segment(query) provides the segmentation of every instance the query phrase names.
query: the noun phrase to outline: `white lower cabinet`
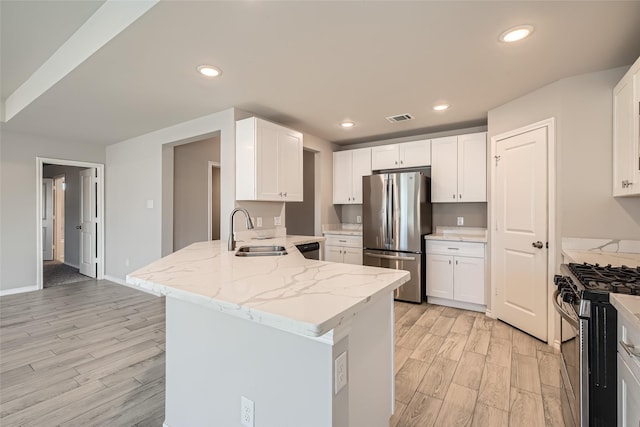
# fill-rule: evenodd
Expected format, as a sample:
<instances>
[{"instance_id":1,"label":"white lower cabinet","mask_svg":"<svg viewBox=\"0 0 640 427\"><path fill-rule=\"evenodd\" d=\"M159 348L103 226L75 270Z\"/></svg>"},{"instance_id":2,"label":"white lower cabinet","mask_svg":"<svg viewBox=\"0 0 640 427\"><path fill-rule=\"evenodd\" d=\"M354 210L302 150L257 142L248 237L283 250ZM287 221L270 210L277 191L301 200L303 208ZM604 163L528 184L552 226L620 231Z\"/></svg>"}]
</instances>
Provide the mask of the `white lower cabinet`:
<instances>
[{"instance_id":1,"label":"white lower cabinet","mask_svg":"<svg viewBox=\"0 0 640 427\"><path fill-rule=\"evenodd\" d=\"M339 235L338 234L334 235L325 233L325 261L351 264L362 265L363 259L362 238L361 236Z\"/></svg>"},{"instance_id":2,"label":"white lower cabinet","mask_svg":"<svg viewBox=\"0 0 640 427\"><path fill-rule=\"evenodd\" d=\"M640 426L640 358L631 354L625 347L625 345L634 351L640 346L640 331L634 325L635 321L629 320L623 316L619 309L617 318L618 322L617 329L617 400L617 410L618 426L628 427L629 426Z\"/></svg>"},{"instance_id":3,"label":"white lower cabinet","mask_svg":"<svg viewBox=\"0 0 640 427\"><path fill-rule=\"evenodd\" d=\"M438 304L457 306L461 308L476 309L481 310L485 303L485 243L426 240L426 293L429 301ZM467 306L463 304L470 304L476 306Z\"/></svg>"},{"instance_id":4,"label":"white lower cabinet","mask_svg":"<svg viewBox=\"0 0 640 427\"><path fill-rule=\"evenodd\" d=\"M617 366L618 372L618 426L626 427L631 426L636 426L640 425L640 384L620 354L618 354Z\"/></svg>"}]
</instances>

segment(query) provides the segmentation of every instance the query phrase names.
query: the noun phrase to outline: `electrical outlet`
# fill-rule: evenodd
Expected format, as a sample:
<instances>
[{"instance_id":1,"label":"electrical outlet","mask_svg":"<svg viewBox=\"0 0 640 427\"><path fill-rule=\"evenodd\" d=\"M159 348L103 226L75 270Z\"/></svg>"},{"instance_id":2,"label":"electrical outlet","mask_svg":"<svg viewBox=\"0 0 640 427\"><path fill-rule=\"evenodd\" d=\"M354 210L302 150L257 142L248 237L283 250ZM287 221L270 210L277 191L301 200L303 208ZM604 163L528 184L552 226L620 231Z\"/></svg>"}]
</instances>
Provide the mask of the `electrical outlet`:
<instances>
[{"instance_id":1,"label":"electrical outlet","mask_svg":"<svg viewBox=\"0 0 640 427\"><path fill-rule=\"evenodd\" d=\"M262 221L262 217L257 217L256 226L258 227L262 227L263 223Z\"/></svg>"},{"instance_id":2,"label":"electrical outlet","mask_svg":"<svg viewBox=\"0 0 640 427\"><path fill-rule=\"evenodd\" d=\"M251 400L241 395L241 424L246 427L254 427L254 402Z\"/></svg>"},{"instance_id":3,"label":"electrical outlet","mask_svg":"<svg viewBox=\"0 0 640 427\"><path fill-rule=\"evenodd\" d=\"M359 215L357 215L356 218L356 223L358 224L362 223L362 217Z\"/></svg>"},{"instance_id":4,"label":"electrical outlet","mask_svg":"<svg viewBox=\"0 0 640 427\"><path fill-rule=\"evenodd\" d=\"M463 226L464 224L464 217L457 217L457 225L459 226Z\"/></svg>"},{"instance_id":5,"label":"electrical outlet","mask_svg":"<svg viewBox=\"0 0 640 427\"><path fill-rule=\"evenodd\" d=\"M280 226L282 225L281 220L281 216L277 216L275 217L274 218L274 226Z\"/></svg>"},{"instance_id":6,"label":"electrical outlet","mask_svg":"<svg viewBox=\"0 0 640 427\"><path fill-rule=\"evenodd\" d=\"M334 368L335 372L335 394L337 394L343 387L347 385L347 353L346 351L341 354L335 359L335 364Z\"/></svg>"}]
</instances>

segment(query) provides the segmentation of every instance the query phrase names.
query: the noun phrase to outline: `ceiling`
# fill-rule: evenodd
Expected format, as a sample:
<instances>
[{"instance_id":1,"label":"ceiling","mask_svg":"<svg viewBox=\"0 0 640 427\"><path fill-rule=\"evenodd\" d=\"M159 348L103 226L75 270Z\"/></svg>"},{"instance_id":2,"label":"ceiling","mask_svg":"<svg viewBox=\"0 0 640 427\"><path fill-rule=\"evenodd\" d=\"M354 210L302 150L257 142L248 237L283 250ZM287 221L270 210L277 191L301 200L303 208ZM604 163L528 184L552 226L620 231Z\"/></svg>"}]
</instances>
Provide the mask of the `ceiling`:
<instances>
[{"instance_id":1,"label":"ceiling","mask_svg":"<svg viewBox=\"0 0 640 427\"><path fill-rule=\"evenodd\" d=\"M640 55L640 1L470 1L288 1L179 1L160 1L3 124L5 129L43 135L50 138L106 145L229 108L235 107L339 144L411 135L486 124L486 111L563 77L628 65ZM106 4L102 1L0 1L0 47L2 104L94 13ZM508 45L497 41L501 31L519 24L531 24L536 28L530 38ZM195 72L199 64L212 64L224 70L220 78L206 79ZM415 116L413 121L391 124L384 117L406 113ZM443 101L452 106L447 112L434 112L432 106ZM338 124L347 118L357 125L345 131Z\"/></svg>"}]
</instances>

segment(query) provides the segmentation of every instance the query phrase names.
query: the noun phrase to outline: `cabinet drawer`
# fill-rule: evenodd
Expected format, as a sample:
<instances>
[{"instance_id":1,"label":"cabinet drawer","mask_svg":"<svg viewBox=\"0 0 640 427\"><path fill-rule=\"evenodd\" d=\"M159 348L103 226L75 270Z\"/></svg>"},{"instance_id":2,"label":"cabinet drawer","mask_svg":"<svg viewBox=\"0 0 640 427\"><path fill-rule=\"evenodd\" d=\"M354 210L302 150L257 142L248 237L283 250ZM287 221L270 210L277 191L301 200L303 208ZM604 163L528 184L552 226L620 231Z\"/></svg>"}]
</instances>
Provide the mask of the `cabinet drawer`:
<instances>
[{"instance_id":1,"label":"cabinet drawer","mask_svg":"<svg viewBox=\"0 0 640 427\"><path fill-rule=\"evenodd\" d=\"M325 234L326 239L325 241L325 245L347 247L362 248L363 241L361 236L337 235Z\"/></svg>"},{"instance_id":2,"label":"cabinet drawer","mask_svg":"<svg viewBox=\"0 0 640 427\"><path fill-rule=\"evenodd\" d=\"M618 426L635 426L639 424L640 420L640 383L628 365L620 354L618 354L617 362L618 374L617 388L618 420Z\"/></svg>"},{"instance_id":3,"label":"cabinet drawer","mask_svg":"<svg viewBox=\"0 0 640 427\"><path fill-rule=\"evenodd\" d=\"M617 348L618 352L629 368L637 378L640 378L640 357L630 355L628 351L624 347L621 342L623 342L630 346L635 347L636 352L640 353L640 332L632 326L630 326L630 322L622 315L618 314L618 329L617 338L618 336Z\"/></svg>"},{"instance_id":4,"label":"cabinet drawer","mask_svg":"<svg viewBox=\"0 0 640 427\"><path fill-rule=\"evenodd\" d=\"M431 240L427 240L425 246L426 253L449 255L458 255L462 256L484 258L485 254L485 243L465 242L449 241Z\"/></svg>"}]
</instances>

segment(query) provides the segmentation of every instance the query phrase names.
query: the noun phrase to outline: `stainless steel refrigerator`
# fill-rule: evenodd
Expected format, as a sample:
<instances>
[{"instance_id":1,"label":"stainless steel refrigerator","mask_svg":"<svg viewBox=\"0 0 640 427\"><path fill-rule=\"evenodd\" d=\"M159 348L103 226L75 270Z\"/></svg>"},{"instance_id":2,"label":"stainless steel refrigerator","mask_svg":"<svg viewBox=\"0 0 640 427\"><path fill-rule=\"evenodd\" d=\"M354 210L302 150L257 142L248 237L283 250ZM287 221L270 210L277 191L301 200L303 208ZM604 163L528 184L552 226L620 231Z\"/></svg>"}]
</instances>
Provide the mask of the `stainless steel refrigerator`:
<instances>
[{"instance_id":1,"label":"stainless steel refrigerator","mask_svg":"<svg viewBox=\"0 0 640 427\"><path fill-rule=\"evenodd\" d=\"M363 177L363 265L405 270L411 272L411 279L396 291L395 299L419 303L425 299L425 281L423 267L425 260L423 235L432 233L432 209L430 199L430 179L419 172L406 172L371 175Z\"/></svg>"}]
</instances>

